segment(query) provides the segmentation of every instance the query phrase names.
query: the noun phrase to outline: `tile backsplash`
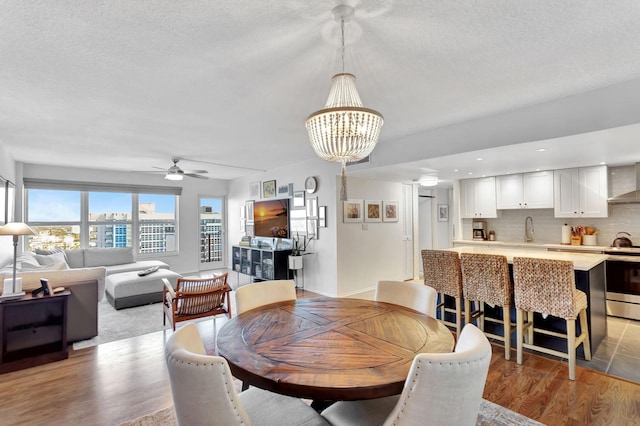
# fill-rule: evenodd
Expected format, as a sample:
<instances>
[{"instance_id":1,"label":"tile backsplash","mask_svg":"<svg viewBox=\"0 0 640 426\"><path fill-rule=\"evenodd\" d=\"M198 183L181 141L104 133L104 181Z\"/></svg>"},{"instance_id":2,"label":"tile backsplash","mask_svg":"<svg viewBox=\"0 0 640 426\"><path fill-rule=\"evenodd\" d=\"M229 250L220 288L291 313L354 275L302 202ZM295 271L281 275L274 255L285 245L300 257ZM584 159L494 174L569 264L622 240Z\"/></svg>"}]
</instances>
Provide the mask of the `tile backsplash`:
<instances>
[{"instance_id":1,"label":"tile backsplash","mask_svg":"<svg viewBox=\"0 0 640 426\"><path fill-rule=\"evenodd\" d=\"M496 241L515 242L524 242L524 230L526 216L532 216L534 223L533 242L542 244L549 243L561 243L561 228L565 224L572 226L593 226L599 230L597 237L597 245L607 246L611 244L617 232L624 231L631 234L630 238L634 245L640 246L640 204L611 204L609 208L609 218L555 218L553 209L533 209L503 210L501 218L493 219L483 219L487 224L487 230L493 230L496 234ZM633 165L609 168L609 196L618 195L635 189L635 169ZM472 239L471 219L463 219L463 239Z\"/></svg>"}]
</instances>

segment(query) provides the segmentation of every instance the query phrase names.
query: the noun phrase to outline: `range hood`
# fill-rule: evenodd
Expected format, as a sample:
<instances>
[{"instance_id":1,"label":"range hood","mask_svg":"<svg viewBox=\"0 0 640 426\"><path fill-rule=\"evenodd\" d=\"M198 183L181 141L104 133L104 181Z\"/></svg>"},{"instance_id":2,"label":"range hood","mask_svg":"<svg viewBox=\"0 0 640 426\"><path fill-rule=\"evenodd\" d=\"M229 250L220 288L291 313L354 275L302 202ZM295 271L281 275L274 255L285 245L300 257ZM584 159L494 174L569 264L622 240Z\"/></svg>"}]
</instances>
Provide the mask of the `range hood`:
<instances>
[{"instance_id":1,"label":"range hood","mask_svg":"<svg viewBox=\"0 0 640 426\"><path fill-rule=\"evenodd\" d=\"M640 203L640 163L635 163L635 191L630 192L620 195L612 197L607 200L609 204L621 204L636 203Z\"/></svg>"}]
</instances>

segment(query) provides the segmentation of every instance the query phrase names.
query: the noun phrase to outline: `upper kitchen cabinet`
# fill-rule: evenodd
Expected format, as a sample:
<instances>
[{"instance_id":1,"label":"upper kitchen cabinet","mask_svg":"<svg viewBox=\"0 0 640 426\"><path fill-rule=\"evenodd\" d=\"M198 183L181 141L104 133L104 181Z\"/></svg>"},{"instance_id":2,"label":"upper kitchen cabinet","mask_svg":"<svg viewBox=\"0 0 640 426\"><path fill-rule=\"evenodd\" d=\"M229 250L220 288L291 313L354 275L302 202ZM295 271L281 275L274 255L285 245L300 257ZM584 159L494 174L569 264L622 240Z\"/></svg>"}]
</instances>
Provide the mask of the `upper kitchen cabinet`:
<instances>
[{"instance_id":1,"label":"upper kitchen cabinet","mask_svg":"<svg viewBox=\"0 0 640 426\"><path fill-rule=\"evenodd\" d=\"M595 166L591 167L559 170L554 171L554 215L559 218L572 217L608 217L607 190L607 166Z\"/></svg>"},{"instance_id":2,"label":"upper kitchen cabinet","mask_svg":"<svg viewBox=\"0 0 640 426\"><path fill-rule=\"evenodd\" d=\"M494 177L489 177L485 178L460 180L461 202L461 218L498 218L498 213L496 207L496 190Z\"/></svg>"},{"instance_id":3,"label":"upper kitchen cabinet","mask_svg":"<svg viewBox=\"0 0 640 426\"><path fill-rule=\"evenodd\" d=\"M553 208L554 204L553 190L554 188L554 175L552 171L543 171L530 173L506 175L496 177L496 193L497 209L517 209L528 208L532 209Z\"/></svg>"}]
</instances>

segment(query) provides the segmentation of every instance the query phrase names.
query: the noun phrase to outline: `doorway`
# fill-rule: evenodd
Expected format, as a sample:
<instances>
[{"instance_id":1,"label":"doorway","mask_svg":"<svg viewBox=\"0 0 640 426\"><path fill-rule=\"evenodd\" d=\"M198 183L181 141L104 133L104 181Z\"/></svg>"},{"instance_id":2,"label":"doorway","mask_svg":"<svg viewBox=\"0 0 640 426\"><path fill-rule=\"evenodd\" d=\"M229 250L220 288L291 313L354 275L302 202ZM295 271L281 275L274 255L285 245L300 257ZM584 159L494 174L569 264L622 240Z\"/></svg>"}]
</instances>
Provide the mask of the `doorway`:
<instances>
[{"instance_id":1,"label":"doorway","mask_svg":"<svg viewBox=\"0 0 640 426\"><path fill-rule=\"evenodd\" d=\"M224 212L225 200L221 197L207 197L201 196L199 199L199 230L200 234L199 243L199 255L200 257L199 270L217 269L225 267L224 255L226 246L224 237L225 223Z\"/></svg>"}]
</instances>

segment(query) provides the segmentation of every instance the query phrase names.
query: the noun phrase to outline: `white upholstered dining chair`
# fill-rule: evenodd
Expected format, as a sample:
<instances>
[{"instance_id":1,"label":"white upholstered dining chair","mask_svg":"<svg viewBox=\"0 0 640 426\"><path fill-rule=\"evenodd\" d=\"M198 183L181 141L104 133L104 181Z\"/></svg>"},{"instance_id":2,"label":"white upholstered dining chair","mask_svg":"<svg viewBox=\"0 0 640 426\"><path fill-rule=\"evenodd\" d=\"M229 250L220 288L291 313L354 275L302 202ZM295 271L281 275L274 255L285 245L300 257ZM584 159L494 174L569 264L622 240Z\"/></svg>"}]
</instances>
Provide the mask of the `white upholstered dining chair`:
<instances>
[{"instance_id":1,"label":"white upholstered dining chair","mask_svg":"<svg viewBox=\"0 0 640 426\"><path fill-rule=\"evenodd\" d=\"M291 280L275 280L271 281L264 281L241 286L236 291L236 301L237 313L239 314L258 307L269 304L296 299L295 281Z\"/></svg>"},{"instance_id":2,"label":"white upholstered dining chair","mask_svg":"<svg viewBox=\"0 0 640 426\"><path fill-rule=\"evenodd\" d=\"M388 425L405 426L410 425L431 426L452 426L475 425L481 402L492 353L491 345L483 332L472 324L467 324L461 332L454 353L422 353L415 357L407 378L401 395L371 400L337 402L323 411L322 416L335 426L357 426Z\"/></svg>"},{"instance_id":3,"label":"white upholstered dining chair","mask_svg":"<svg viewBox=\"0 0 640 426\"><path fill-rule=\"evenodd\" d=\"M423 284L419 284L400 281L390 281L382 280L377 283L374 300L403 306L420 312L435 318L436 314L437 292L431 287Z\"/></svg>"},{"instance_id":4,"label":"white upholstered dining chair","mask_svg":"<svg viewBox=\"0 0 640 426\"><path fill-rule=\"evenodd\" d=\"M221 357L207 355L196 325L192 322L179 329L168 339L165 350L165 356L168 369L176 417L179 425L225 425L250 425L254 423L262 425L319 425L327 425L326 421L313 409L302 400L254 388L238 394L235 389L234 380L226 360Z\"/></svg>"}]
</instances>

